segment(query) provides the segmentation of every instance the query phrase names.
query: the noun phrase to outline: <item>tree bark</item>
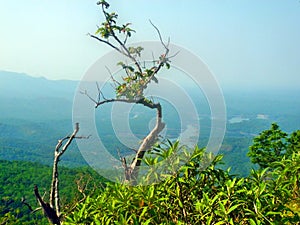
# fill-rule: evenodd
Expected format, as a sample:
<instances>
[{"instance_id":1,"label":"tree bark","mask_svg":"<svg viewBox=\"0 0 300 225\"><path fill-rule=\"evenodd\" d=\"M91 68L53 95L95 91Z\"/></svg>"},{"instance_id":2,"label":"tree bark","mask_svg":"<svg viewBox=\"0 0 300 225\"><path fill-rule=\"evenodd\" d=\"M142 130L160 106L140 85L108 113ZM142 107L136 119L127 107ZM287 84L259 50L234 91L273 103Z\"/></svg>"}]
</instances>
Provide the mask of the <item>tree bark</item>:
<instances>
[{"instance_id":1,"label":"tree bark","mask_svg":"<svg viewBox=\"0 0 300 225\"><path fill-rule=\"evenodd\" d=\"M45 202L40 195L37 186L34 187L34 193L36 197L37 200L42 208L45 215L48 219L51 224L61 225L60 217L61 218L60 204L59 187L59 181L58 164L60 160L60 158L65 152L69 146L76 136L77 133L79 129L79 125L80 124L76 123L75 128L72 134L58 141L58 143L56 146L54 154L53 168L52 175L52 179L50 192L49 203ZM66 140L66 142L63 146L63 144Z\"/></svg>"},{"instance_id":2,"label":"tree bark","mask_svg":"<svg viewBox=\"0 0 300 225\"><path fill-rule=\"evenodd\" d=\"M128 168L127 175L127 177L129 177L131 182L133 182L133 184L136 184L138 178L139 168L141 164L143 158L145 154L155 143L160 132L164 129L165 125L162 121L162 110L160 104L156 104L158 105L157 110L157 115L156 124L154 128L152 130L143 140L131 164Z\"/></svg>"}]
</instances>

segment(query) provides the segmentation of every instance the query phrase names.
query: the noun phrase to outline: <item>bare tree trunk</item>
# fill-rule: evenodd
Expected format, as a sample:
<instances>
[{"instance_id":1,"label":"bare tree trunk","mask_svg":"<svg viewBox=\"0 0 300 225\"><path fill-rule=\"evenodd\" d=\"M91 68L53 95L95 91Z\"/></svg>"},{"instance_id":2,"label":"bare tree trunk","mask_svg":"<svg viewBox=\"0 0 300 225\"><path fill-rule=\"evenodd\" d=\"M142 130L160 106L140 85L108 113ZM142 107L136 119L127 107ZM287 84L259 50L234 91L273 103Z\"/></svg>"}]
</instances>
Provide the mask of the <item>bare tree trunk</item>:
<instances>
[{"instance_id":1,"label":"bare tree trunk","mask_svg":"<svg viewBox=\"0 0 300 225\"><path fill-rule=\"evenodd\" d=\"M45 202L42 198L39 193L38 188L36 185L34 188L34 193L36 197L37 200L42 208L43 211L45 215L48 219L51 224L61 225L60 219L57 215L55 210L50 205L50 204Z\"/></svg>"},{"instance_id":2,"label":"bare tree trunk","mask_svg":"<svg viewBox=\"0 0 300 225\"><path fill-rule=\"evenodd\" d=\"M128 168L126 172L126 177L130 179L131 182L136 183L138 176L139 171L139 167L145 154L155 143L160 132L164 129L165 125L162 121L162 110L160 104L158 104L157 111L157 116L156 123L155 127L152 130L143 140L131 164Z\"/></svg>"},{"instance_id":3,"label":"bare tree trunk","mask_svg":"<svg viewBox=\"0 0 300 225\"><path fill-rule=\"evenodd\" d=\"M58 143L55 148L53 166L52 179L50 193L49 203L45 202L40 195L37 186L34 187L34 193L36 197L37 200L42 208L45 215L48 219L51 224L55 224L60 225L61 223L60 199L59 192L59 181L58 164L60 160L60 158L65 152L75 137L79 129L79 125L80 124L76 123L75 128L72 134L58 141ZM67 142L63 145L64 141L66 141Z\"/></svg>"}]
</instances>

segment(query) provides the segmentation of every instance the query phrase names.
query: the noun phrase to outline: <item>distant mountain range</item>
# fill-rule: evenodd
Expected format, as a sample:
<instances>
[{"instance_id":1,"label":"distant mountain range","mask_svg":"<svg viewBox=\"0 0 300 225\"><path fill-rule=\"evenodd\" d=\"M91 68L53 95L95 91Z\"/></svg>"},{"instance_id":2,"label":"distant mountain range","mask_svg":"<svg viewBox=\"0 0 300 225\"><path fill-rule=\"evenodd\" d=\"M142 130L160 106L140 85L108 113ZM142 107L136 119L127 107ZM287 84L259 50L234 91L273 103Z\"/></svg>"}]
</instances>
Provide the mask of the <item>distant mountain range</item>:
<instances>
[{"instance_id":1,"label":"distant mountain range","mask_svg":"<svg viewBox=\"0 0 300 225\"><path fill-rule=\"evenodd\" d=\"M41 77L32 77L26 74L4 71L0 71L0 118L29 119L39 120L42 119L62 119L71 118L72 102L79 81L63 80L51 80ZM264 90L246 89L241 87L234 89L225 89L224 94L227 107L227 112L228 120L235 116L255 117L259 114L268 115L270 119L275 119L274 117L281 115L293 115L297 116L300 111L300 90L285 90L268 89L268 86ZM191 96L193 96L193 90L191 90Z\"/></svg>"},{"instance_id":2,"label":"distant mountain range","mask_svg":"<svg viewBox=\"0 0 300 225\"><path fill-rule=\"evenodd\" d=\"M14 160L37 161L42 163L51 164L53 153L53 149L59 139L72 132L72 110L73 100L79 81L59 80L51 80L33 77L25 74L4 71L0 71L0 159ZM224 94L227 108L227 115L228 121L224 144L220 152L225 152L226 161L231 165L238 161L246 168L242 173L246 174L251 165L246 155L253 136L265 129L269 128L272 122L277 122L282 129L289 132L300 128L300 90L272 90L267 88L263 90L247 89L241 88L236 90L228 89ZM100 134L108 148L114 150L119 147L110 123L110 108L104 107L96 111L97 123L101 123L101 130ZM134 110L130 124L137 136L144 137L152 113L144 114ZM199 120L202 138L201 146L205 146L205 140L210 131L210 121L209 106L197 105L201 116ZM64 156L64 163L69 166L86 165L76 146L74 150L69 152ZM176 122L180 125L180 121L176 113L172 113L171 108L164 107L165 120L170 126ZM198 93L193 90L189 90L192 97L200 102ZM180 129L176 124L172 135L176 136ZM241 166L235 170L241 172Z\"/></svg>"},{"instance_id":3,"label":"distant mountain range","mask_svg":"<svg viewBox=\"0 0 300 225\"><path fill-rule=\"evenodd\" d=\"M57 80L50 80L43 78L37 78L24 74L4 71L0 71L0 119L20 119L33 120L64 119L71 118L72 102L73 98L78 82L79 81Z\"/></svg>"},{"instance_id":4,"label":"distant mountain range","mask_svg":"<svg viewBox=\"0 0 300 225\"><path fill-rule=\"evenodd\" d=\"M78 84L78 81L64 80L49 80L43 77L33 77L23 73L19 73L4 71L0 71L0 97L21 98L26 98L28 99L33 98L54 97L65 98L71 100L73 97L74 92Z\"/></svg>"},{"instance_id":5,"label":"distant mountain range","mask_svg":"<svg viewBox=\"0 0 300 225\"><path fill-rule=\"evenodd\" d=\"M72 107L74 95L80 81L62 80L51 80L41 77L40 78L32 77L26 74L4 71L0 71L0 121L20 119L19 120L39 121L60 120L72 120ZM265 119L276 122L283 123L284 128L288 130L293 130L300 127L300 90L272 90L266 87L264 90L246 89L241 88L236 90L228 89L224 92L228 121L235 121L235 118L250 118L248 119L262 118L258 115L263 115ZM198 105L198 109L201 114L209 115L209 106ZM199 98L199 93L189 89L192 98Z\"/></svg>"}]
</instances>

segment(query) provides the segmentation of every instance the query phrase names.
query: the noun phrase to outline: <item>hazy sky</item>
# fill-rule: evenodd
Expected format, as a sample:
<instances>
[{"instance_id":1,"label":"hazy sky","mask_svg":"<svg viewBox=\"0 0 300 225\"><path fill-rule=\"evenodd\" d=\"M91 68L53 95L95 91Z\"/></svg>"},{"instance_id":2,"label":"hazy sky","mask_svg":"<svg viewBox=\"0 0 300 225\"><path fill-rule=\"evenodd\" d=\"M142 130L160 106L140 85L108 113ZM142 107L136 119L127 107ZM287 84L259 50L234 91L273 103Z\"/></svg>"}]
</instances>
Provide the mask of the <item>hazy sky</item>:
<instances>
[{"instance_id":1,"label":"hazy sky","mask_svg":"<svg viewBox=\"0 0 300 225\"><path fill-rule=\"evenodd\" d=\"M151 20L158 26L165 37L170 36L173 43L187 48L199 56L208 65L219 81L221 85L242 85L250 88L265 85L277 87L281 86L295 88L300 86L300 2L296 0L188 0L111 0L111 10L119 12L120 20L133 23L133 27L137 32L134 41L157 40L157 35L147 20ZM27 73L33 76L42 76L52 79L80 79L92 63L111 49L89 38L86 34L94 32L103 18L95 0L2 0L0 4L0 26L1 30L0 43L0 70L4 70Z\"/></svg>"}]
</instances>

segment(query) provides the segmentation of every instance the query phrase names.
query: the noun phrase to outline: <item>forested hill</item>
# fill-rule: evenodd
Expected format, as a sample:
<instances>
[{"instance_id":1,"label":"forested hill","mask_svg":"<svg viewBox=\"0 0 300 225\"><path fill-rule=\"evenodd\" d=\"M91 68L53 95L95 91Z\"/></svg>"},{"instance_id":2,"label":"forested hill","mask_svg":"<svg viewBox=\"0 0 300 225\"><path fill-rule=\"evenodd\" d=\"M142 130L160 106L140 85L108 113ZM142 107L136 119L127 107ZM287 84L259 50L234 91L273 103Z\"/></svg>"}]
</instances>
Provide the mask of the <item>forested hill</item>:
<instances>
[{"instance_id":1,"label":"forested hill","mask_svg":"<svg viewBox=\"0 0 300 225\"><path fill-rule=\"evenodd\" d=\"M39 224L37 225L48 224L47 219L43 216L41 212L30 213L30 209L27 204L34 210L39 207L36 201L33 191L34 185L38 185L39 189L43 191L48 196L49 192L48 191L51 183L52 167L43 165L38 163L34 163L18 161L10 161L0 160L0 219L0 223L6 220L4 216L15 215L18 220L18 224ZM76 168L77 169L61 168L60 173L61 178L60 183L63 207L72 206L72 204L82 197L78 191L76 181L81 180L83 184L89 180L91 186L87 187L86 191L88 192L93 190L93 185L96 184L101 187L100 183L105 181L102 177L91 169L86 167ZM98 191L102 190L100 187Z\"/></svg>"},{"instance_id":2,"label":"forested hill","mask_svg":"<svg viewBox=\"0 0 300 225\"><path fill-rule=\"evenodd\" d=\"M52 163L53 151L58 139L68 134L72 129L72 111L73 97L79 81L57 80L50 80L43 78L32 77L25 74L4 71L0 71L0 159L34 161L50 165ZM272 122L277 122L283 130L290 132L300 128L300 93L295 90L272 90L267 88L263 90L229 89L225 87L224 93L228 120L225 138L220 153L225 154L224 158L227 165L232 167L234 173L246 175L252 166L246 154L254 136L263 130L269 128ZM107 149L116 148L116 140L109 123L111 116L108 112L101 115L101 136ZM72 151L67 152L64 156L63 164L67 166L87 165L75 145ZM200 146L205 146L205 142L210 131L210 115L203 112L199 121L201 130ZM132 121L132 129L142 137L145 133L145 128L148 122L136 112ZM166 122L179 121L169 112L165 118ZM199 93L189 89L192 98L197 98ZM203 105L197 105L201 112ZM98 112L104 109L97 109Z\"/></svg>"}]
</instances>

